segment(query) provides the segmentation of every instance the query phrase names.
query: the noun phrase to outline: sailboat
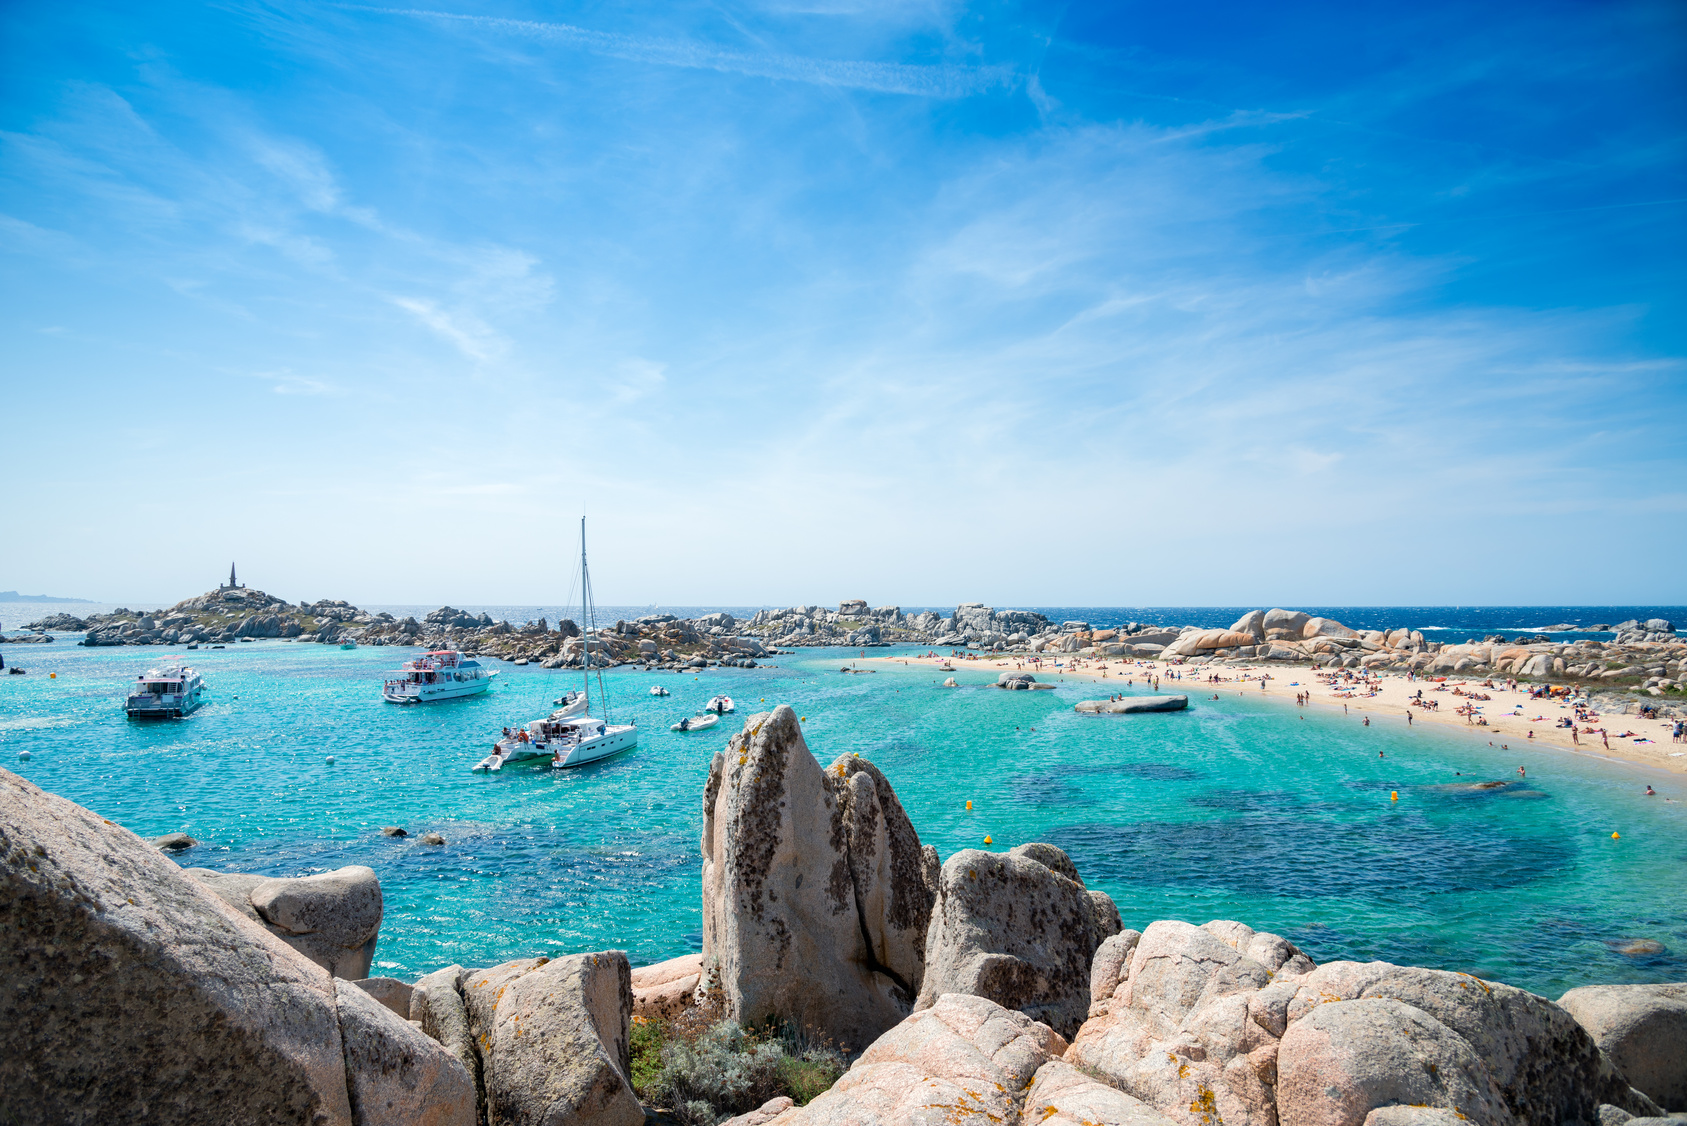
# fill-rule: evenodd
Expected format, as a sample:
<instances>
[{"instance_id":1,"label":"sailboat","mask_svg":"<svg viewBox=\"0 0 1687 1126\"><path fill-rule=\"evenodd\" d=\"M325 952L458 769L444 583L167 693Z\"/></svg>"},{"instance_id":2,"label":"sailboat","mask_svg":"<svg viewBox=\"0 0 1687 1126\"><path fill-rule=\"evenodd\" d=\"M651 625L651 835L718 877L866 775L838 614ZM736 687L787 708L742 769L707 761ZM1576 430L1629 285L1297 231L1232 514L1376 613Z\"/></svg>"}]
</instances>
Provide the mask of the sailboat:
<instances>
[{"instance_id":1,"label":"sailboat","mask_svg":"<svg viewBox=\"0 0 1687 1126\"><path fill-rule=\"evenodd\" d=\"M579 693L570 693L557 703L565 705L545 718L533 721L496 744L492 753L472 768L478 771L496 772L509 762L541 761L548 752L551 769L566 769L600 761L636 746L637 724L616 725L608 722L608 702L601 669L597 673L602 718L591 716L591 642L595 629L586 552L585 521L581 520L581 581L583 634L582 669L584 683Z\"/></svg>"}]
</instances>

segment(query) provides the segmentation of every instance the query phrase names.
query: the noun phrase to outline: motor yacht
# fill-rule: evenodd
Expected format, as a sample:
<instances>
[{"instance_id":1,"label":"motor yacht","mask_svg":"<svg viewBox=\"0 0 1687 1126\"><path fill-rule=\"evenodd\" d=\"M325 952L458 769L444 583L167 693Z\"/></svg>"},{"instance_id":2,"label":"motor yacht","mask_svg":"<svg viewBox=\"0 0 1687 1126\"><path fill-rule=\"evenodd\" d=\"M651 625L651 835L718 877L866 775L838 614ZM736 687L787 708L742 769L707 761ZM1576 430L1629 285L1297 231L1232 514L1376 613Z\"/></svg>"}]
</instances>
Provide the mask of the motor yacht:
<instances>
[{"instance_id":1,"label":"motor yacht","mask_svg":"<svg viewBox=\"0 0 1687 1126\"><path fill-rule=\"evenodd\" d=\"M192 668L179 664L170 664L140 673L126 700L125 711L132 718L176 718L189 714L201 704L204 687L203 680Z\"/></svg>"},{"instance_id":2,"label":"motor yacht","mask_svg":"<svg viewBox=\"0 0 1687 1126\"><path fill-rule=\"evenodd\" d=\"M498 672L485 670L478 661L454 650L433 650L421 657L405 662L400 670L398 679L387 680L383 687L383 698L390 702L404 704L434 702L478 694L487 690Z\"/></svg>"}]
</instances>

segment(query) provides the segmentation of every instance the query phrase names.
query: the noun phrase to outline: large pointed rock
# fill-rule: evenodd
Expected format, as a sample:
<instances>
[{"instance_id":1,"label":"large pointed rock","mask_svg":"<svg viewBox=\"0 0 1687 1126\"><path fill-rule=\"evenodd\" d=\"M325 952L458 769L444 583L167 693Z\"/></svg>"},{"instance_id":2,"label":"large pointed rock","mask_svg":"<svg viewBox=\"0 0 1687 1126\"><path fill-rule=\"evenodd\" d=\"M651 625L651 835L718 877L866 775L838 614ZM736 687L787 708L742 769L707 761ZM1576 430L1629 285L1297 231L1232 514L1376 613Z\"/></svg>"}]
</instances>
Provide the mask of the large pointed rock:
<instances>
[{"instance_id":1,"label":"large pointed rock","mask_svg":"<svg viewBox=\"0 0 1687 1126\"><path fill-rule=\"evenodd\" d=\"M720 988L732 1018L746 1024L783 1018L849 1046L860 1047L908 1014L921 983L935 853L922 847L883 774L855 756L845 756L823 771L803 739L798 719L789 706L749 717L744 728L713 761L704 796L703 873L703 989Z\"/></svg>"},{"instance_id":2,"label":"large pointed rock","mask_svg":"<svg viewBox=\"0 0 1687 1126\"><path fill-rule=\"evenodd\" d=\"M1076 1035L1090 1008L1091 961L1102 941L1121 930L1117 909L1104 893L1087 891L1067 854L1052 845L1031 843L1001 854L969 849L958 852L943 865L927 944L926 973L916 1007L927 1008L946 992L981 996L1047 1023L1064 1036Z\"/></svg>"}]
</instances>

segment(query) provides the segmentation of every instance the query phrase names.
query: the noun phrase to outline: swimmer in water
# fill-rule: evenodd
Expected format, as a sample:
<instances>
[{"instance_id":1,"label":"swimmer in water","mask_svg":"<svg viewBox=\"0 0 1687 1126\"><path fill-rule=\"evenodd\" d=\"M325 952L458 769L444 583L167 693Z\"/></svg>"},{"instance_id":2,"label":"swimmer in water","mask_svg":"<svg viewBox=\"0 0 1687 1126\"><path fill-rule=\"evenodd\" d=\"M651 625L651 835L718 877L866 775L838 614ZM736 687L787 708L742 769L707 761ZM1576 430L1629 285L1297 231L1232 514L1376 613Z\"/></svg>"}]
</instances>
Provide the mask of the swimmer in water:
<instances>
[{"instance_id":1,"label":"swimmer in water","mask_svg":"<svg viewBox=\"0 0 1687 1126\"><path fill-rule=\"evenodd\" d=\"M1656 796L1655 791L1649 783L1646 789L1646 796Z\"/></svg>"}]
</instances>

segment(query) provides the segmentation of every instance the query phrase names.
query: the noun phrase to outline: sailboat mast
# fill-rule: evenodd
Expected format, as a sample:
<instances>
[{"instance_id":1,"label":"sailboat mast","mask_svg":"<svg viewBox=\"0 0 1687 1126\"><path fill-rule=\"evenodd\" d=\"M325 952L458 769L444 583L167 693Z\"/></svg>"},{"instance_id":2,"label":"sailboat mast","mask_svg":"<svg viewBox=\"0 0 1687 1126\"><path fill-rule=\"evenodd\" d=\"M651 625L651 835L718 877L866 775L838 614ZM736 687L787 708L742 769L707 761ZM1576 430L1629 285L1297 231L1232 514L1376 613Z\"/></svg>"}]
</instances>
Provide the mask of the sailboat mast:
<instances>
[{"instance_id":1,"label":"sailboat mast","mask_svg":"<svg viewBox=\"0 0 1687 1126\"><path fill-rule=\"evenodd\" d=\"M581 518L581 566L582 626L584 639L582 668L583 680L583 692L589 710L590 654L590 645L591 629L587 607L588 602L585 517Z\"/></svg>"}]
</instances>

